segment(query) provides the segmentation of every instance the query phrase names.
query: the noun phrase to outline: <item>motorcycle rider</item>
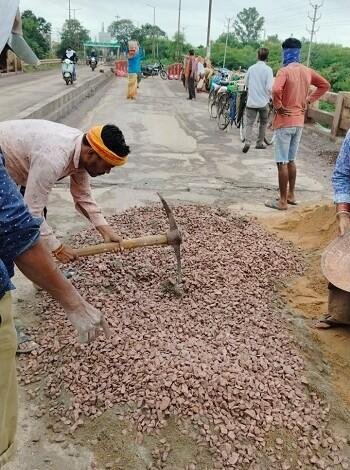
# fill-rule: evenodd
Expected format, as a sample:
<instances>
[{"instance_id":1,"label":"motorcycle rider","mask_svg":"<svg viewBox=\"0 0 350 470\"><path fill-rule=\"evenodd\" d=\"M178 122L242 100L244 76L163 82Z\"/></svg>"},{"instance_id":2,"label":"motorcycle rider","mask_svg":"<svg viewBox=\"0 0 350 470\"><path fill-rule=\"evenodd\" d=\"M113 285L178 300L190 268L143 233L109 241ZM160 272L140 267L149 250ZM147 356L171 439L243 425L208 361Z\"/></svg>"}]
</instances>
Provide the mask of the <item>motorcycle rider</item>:
<instances>
[{"instance_id":1,"label":"motorcycle rider","mask_svg":"<svg viewBox=\"0 0 350 470\"><path fill-rule=\"evenodd\" d=\"M93 49L92 48L89 59L89 63L90 67L91 65L92 58L94 58L96 66L97 66L98 62L98 59L96 51Z\"/></svg>"},{"instance_id":2,"label":"motorcycle rider","mask_svg":"<svg viewBox=\"0 0 350 470\"><path fill-rule=\"evenodd\" d=\"M68 47L65 52L62 58L62 62L67 59L69 59L74 64L73 71L73 81L76 81L77 78L76 73L76 65L78 61L78 57L75 51L70 47Z\"/></svg>"}]
</instances>

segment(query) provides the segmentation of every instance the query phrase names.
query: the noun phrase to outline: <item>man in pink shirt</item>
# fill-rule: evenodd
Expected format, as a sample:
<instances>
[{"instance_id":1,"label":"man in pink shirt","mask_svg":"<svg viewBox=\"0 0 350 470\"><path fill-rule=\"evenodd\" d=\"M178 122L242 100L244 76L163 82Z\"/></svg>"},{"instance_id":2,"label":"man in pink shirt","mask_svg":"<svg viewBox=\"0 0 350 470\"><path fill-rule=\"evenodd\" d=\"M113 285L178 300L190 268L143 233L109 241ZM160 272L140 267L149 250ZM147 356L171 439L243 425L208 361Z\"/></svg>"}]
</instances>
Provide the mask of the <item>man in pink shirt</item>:
<instances>
[{"instance_id":1,"label":"man in pink shirt","mask_svg":"<svg viewBox=\"0 0 350 470\"><path fill-rule=\"evenodd\" d=\"M127 162L127 156L130 151L119 128L111 124L93 127L85 134L79 130L54 122L42 120L16 120L0 122L0 148L4 156L7 170L17 185L25 187L24 198L32 215L41 217L48 202L49 195L56 182L70 175L70 190L77 210L91 222L102 236L105 242L119 241L120 237L111 228L103 216L100 208L92 197L89 177L96 177L110 172L113 167L122 165ZM45 219L41 226L41 237L47 247L59 261L64 263L74 260L76 256L73 249L57 239L48 223Z\"/></svg>"},{"instance_id":2,"label":"man in pink shirt","mask_svg":"<svg viewBox=\"0 0 350 470\"><path fill-rule=\"evenodd\" d=\"M279 210L287 210L288 204L295 205L296 201L295 197L296 167L295 162L302 133L307 105L316 101L331 88L329 82L313 70L300 63L301 42L294 38L289 38L282 44L283 52L283 66L279 71L274 82L272 93L274 107L276 112L274 123L275 132L274 153L277 164L280 196L278 200L269 201L264 205ZM314 85L317 89L310 93L310 85Z\"/></svg>"}]
</instances>

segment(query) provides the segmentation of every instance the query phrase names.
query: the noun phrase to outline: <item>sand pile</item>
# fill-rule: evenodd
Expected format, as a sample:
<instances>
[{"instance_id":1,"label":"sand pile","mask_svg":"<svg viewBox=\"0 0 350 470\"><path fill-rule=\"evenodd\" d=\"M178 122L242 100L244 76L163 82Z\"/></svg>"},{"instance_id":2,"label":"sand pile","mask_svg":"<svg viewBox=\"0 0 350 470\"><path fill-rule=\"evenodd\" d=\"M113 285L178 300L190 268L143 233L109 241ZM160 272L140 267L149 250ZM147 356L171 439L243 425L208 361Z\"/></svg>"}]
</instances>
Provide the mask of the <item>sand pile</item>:
<instances>
[{"instance_id":1,"label":"sand pile","mask_svg":"<svg viewBox=\"0 0 350 470\"><path fill-rule=\"evenodd\" d=\"M295 210L291 213L286 213L283 217L264 219L263 222L268 228L282 237L291 241L303 249L324 249L337 235L337 226L335 212L335 208L333 204L321 204L302 208Z\"/></svg>"}]
</instances>

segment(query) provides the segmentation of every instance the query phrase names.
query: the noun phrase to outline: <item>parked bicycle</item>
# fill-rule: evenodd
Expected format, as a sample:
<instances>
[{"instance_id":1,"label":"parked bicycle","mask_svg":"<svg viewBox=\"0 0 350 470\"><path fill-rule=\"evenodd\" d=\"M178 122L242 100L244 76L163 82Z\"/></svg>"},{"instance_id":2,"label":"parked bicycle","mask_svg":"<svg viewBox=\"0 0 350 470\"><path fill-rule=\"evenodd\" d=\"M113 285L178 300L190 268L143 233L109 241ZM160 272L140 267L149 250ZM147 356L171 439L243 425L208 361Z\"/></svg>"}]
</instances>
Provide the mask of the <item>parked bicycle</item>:
<instances>
[{"instance_id":1,"label":"parked bicycle","mask_svg":"<svg viewBox=\"0 0 350 470\"><path fill-rule=\"evenodd\" d=\"M208 110L211 118L216 119L217 117L217 107L220 94L226 91L226 88L229 83L229 71L226 69L219 69L216 73L211 79L210 86L210 90L208 98Z\"/></svg>"},{"instance_id":2,"label":"parked bicycle","mask_svg":"<svg viewBox=\"0 0 350 470\"><path fill-rule=\"evenodd\" d=\"M208 101L208 110L211 118L216 119L218 115L218 105L220 98L220 96L226 92L227 88L227 82L220 82L220 84L215 84L213 88L211 90L209 94Z\"/></svg>"},{"instance_id":3,"label":"parked bicycle","mask_svg":"<svg viewBox=\"0 0 350 470\"><path fill-rule=\"evenodd\" d=\"M240 92L238 86L236 82L231 82L227 87L226 92L221 95L218 101L217 107L218 111L218 126L220 130L224 130L230 125L237 124L236 122L238 114L239 107L238 106L240 98Z\"/></svg>"}]
</instances>

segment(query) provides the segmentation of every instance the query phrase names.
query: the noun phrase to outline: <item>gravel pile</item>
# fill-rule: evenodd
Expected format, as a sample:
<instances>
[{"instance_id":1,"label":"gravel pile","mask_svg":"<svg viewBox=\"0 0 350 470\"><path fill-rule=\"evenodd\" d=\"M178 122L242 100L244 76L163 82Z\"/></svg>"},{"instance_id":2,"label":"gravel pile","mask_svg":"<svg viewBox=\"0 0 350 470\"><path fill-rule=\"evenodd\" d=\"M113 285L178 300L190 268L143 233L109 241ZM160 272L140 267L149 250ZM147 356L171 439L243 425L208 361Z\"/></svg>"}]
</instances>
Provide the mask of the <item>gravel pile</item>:
<instances>
[{"instance_id":1,"label":"gravel pile","mask_svg":"<svg viewBox=\"0 0 350 470\"><path fill-rule=\"evenodd\" d=\"M115 255L104 255L75 262L74 268L78 274L72 279L84 297L103 310L114 333L113 339L108 342L102 338L91 345L76 346L74 333L59 307L42 293L38 299L43 321L40 328L32 333L41 346L37 354L21 361L21 379L28 384L43 378L45 395L49 398L51 414L58 417L73 431L87 416L100 416L104 410L117 404L123 419L132 419L137 429L140 442L143 435L165 425L168 416L175 416L184 433L189 433L212 450L215 469L264 468L254 465L264 459L268 469L310 468L333 468L334 463L348 464L338 456L342 443L327 432L327 407L315 394L308 391L307 382L303 375L303 360L280 312L270 305L274 297L275 285L289 275L302 272L302 260L300 255L252 221L231 215L221 210L200 206L178 206L173 210L184 235L183 256L183 296L179 298L173 295L167 281L175 276L175 261L171 249L147 249ZM168 227L158 206L131 210L111 218L111 222L122 235L128 237L160 232ZM99 241L94 230L78 234L74 239L75 246ZM155 455L155 469L164 465L170 452L168 448L162 455Z\"/></svg>"}]
</instances>

